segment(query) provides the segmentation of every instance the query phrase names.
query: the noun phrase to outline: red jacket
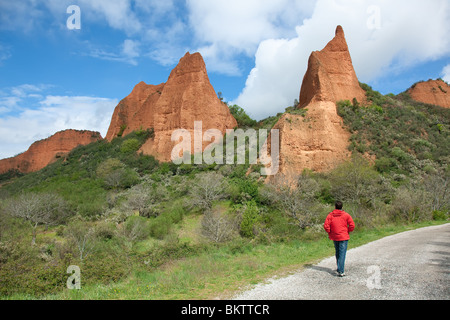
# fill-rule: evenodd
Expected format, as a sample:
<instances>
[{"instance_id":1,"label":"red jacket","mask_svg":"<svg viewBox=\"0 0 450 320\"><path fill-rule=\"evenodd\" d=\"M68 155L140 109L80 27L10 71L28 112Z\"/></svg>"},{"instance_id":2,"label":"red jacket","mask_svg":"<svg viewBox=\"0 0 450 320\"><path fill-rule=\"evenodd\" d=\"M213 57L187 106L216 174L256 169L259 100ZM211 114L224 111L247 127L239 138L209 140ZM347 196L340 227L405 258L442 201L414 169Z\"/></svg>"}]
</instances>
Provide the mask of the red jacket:
<instances>
[{"instance_id":1,"label":"red jacket","mask_svg":"<svg viewBox=\"0 0 450 320\"><path fill-rule=\"evenodd\" d=\"M334 241L342 241L350 239L349 233L353 231L355 227L354 221L350 215L344 211L340 210L334 210L328 215L325 221L324 226L325 231L329 234L329 238Z\"/></svg>"}]
</instances>

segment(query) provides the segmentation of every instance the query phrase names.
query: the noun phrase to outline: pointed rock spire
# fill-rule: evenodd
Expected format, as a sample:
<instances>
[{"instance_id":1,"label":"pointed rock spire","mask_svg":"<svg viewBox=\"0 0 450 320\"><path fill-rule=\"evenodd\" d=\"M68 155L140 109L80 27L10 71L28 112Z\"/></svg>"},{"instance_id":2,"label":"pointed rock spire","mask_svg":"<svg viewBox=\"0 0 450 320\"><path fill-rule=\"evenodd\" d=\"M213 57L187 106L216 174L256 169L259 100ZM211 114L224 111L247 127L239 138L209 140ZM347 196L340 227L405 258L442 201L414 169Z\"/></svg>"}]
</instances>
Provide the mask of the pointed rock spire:
<instances>
[{"instance_id":1,"label":"pointed rock spire","mask_svg":"<svg viewBox=\"0 0 450 320\"><path fill-rule=\"evenodd\" d=\"M178 64L171 72L167 82L156 86L146 84L142 82L138 84L130 95L121 101L114 111L106 139L110 141L118 135L125 135L135 130L153 128L155 135L154 139L149 139L142 147L140 151L154 156L161 161L170 161L171 153L175 143L171 141L171 133L177 129L185 129L189 131L194 131L194 121L202 121L202 130L217 129L224 133L228 129L232 129L237 126L237 122L231 114L227 105L220 101L208 78L206 66L200 53L191 54L187 52L180 60Z\"/></svg>"},{"instance_id":2,"label":"pointed rock spire","mask_svg":"<svg viewBox=\"0 0 450 320\"><path fill-rule=\"evenodd\" d=\"M311 54L308 63L308 68L304 76L300 94L299 107L304 107L309 103L315 101L329 101L334 103L340 100L348 100L352 101L354 97L360 102L365 101L365 92L360 86L354 69L342 26L337 26L334 38L320 51L316 51Z\"/></svg>"}]
</instances>

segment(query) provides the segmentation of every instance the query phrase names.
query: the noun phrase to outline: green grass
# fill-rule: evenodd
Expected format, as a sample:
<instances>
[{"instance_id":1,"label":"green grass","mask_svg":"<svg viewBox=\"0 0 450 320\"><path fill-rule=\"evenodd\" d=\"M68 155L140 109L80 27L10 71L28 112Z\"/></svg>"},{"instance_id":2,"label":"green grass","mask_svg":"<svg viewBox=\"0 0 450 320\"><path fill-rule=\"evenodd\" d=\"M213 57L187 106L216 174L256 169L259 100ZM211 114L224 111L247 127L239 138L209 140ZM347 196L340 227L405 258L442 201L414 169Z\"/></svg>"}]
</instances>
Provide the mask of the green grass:
<instances>
[{"instance_id":1,"label":"green grass","mask_svg":"<svg viewBox=\"0 0 450 320\"><path fill-rule=\"evenodd\" d=\"M269 278L276 276L284 276L299 270L306 265L317 263L323 258L333 255L334 249L331 241L327 239L326 234L321 234L316 240L305 241L297 240L287 243L274 243L269 245L244 243L240 241L215 248L211 248L200 254L178 260L170 261L154 271L136 270L126 280L106 285L82 286L82 290L63 290L60 294L44 296L43 299L94 300L176 300L229 298L237 291L248 286L262 282ZM428 222L419 224L401 225L392 225L366 230L359 230L354 232L349 243L349 248L353 248L384 237L401 232L427 226L440 224L444 222ZM34 299L34 297L27 295L13 295L8 299ZM193 224L194 218L186 220L187 225Z\"/></svg>"}]
</instances>

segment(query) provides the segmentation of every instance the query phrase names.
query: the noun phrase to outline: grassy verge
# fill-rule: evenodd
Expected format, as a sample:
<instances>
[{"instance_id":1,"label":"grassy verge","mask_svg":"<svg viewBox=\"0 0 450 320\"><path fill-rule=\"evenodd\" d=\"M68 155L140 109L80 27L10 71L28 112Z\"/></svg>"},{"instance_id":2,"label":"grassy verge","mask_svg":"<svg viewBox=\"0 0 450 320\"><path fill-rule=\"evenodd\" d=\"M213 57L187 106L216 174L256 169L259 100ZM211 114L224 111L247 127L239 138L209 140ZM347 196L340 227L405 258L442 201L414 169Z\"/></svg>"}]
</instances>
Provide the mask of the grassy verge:
<instances>
[{"instance_id":1,"label":"grassy verge","mask_svg":"<svg viewBox=\"0 0 450 320\"><path fill-rule=\"evenodd\" d=\"M219 247L209 248L198 255L169 262L154 271L136 270L127 280L107 285L91 286L82 286L81 290L66 290L56 295L45 296L44 299L63 299L74 300L81 299L104 300L112 299L125 300L175 300L204 299L224 299L231 298L234 293L250 285L256 284L275 276L284 276L296 271L308 264L313 264L334 253L333 245L323 234L312 240L297 240L287 243L275 243L267 245L260 244L256 245L246 242L238 242ZM442 224L444 222L427 222L418 224L402 225L390 225L378 228L354 231L348 248L353 248L381 238L401 232L427 226ZM33 297L20 295L9 297L13 299L33 299Z\"/></svg>"}]
</instances>

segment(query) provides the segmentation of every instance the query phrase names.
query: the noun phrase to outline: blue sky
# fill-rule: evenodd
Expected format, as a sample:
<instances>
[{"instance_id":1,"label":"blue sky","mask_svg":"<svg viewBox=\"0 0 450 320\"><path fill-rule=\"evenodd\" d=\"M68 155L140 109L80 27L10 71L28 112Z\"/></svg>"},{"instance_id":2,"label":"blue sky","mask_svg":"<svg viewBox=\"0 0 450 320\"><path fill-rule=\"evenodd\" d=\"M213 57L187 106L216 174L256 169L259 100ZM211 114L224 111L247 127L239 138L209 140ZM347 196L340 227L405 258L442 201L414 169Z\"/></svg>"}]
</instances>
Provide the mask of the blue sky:
<instances>
[{"instance_id":1,"label":"blue sky","mask_svg":"<svg viewBox=\"0 0 450 320\"><path fill-rule=\"evenodd\" d=\"M450 82L450 4L447 0L398 0L394 1L380 0L137 0L0 0L0 158L10 157L26 150L33 142L65 129L83 129L99 131L105 135L115 106L141 81L151 84L158 84L166 81L171 70L186 52L200 52L205 60L211 82L216 91L221 91L226 101L241 105L253 118L260 119L281 112L299 96L301 83L311 51L320 50L333 38L337 24L343 25L357 75L363 81L384 94L402 92L417 81L440 78ZM69 29L66 24L74 12L66 9L75 4L80 10L80 29Z\"/></svg>"}]
</instances>

